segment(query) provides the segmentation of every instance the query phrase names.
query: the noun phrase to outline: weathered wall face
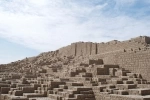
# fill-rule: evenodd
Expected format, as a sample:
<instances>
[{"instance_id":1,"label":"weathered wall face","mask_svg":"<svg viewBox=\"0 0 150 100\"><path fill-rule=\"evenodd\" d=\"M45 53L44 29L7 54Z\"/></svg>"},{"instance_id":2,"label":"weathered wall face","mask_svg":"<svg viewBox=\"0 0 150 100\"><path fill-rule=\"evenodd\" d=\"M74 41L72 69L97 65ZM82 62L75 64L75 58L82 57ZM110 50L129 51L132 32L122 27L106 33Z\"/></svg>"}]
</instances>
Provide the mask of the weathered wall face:
<instances>
[{"instance_id":1,"label":"weathered wall face","mask_svg":"<svg viewBox=\"0 0 150 100\"><path fill-rule=\"evenodd\" d=\"M126 49L130 49L134 50L136 49L143 48L147 45L143 43L147 43L145 41L149 42L150 39L148 39L146 40L145 38L141 37L142 38L138 38L132 39L128 41L121 42L114 40L116 41L113 41L105 43L100 43L84 42L80 42L74 43L68 46L64 47L60 49L59 50L59 54L67 56L74 55L72 56L77 56L92 55L104 53L109 52L120 50Z\"/></svg>"},{"instance_id":2,"label":"weathered wall face","mask_svg":"<svg viewBox=\"0 0 150 100\"><path fill-rule=\"evenodd\" d=\"M93 56L90 57L93 58L100 58L104 60L104 63L109 64L116 64L123 68L124 68L131 71L135 73L139 73L142 74L143 78L144 78L150 81L150 76L149 78L150 74L150 50L145 50L147 51L142 51L136 52L136 53L132 51L133 52L129 51L131 52L123 52L123 51L111 53L101 54Z\"/></svg>"},{"instance_id":3,"label":"weathered wall face","mask_svg":"<svg viewBox=\"0 0 150 100\"><path fill-rule=\"evenodd\" d=\"M68 46L64 47L60 49L59 50L59 54L65 56L71 56L69 55L78 56L91 55L91 53L94 54L96 54L96 46L95 45L97 44L90 42L85 42L87 43L81 42L76 42L78 43L74 43Z\"/></svg>"},{"instance_id":4,"label":"weathered wall face","mask_svg":"<svg viewBox=\"0 0 150 100\"><path fill-rule=\"evenodd\" d=\"M148 43L149 45L150 41L150 37L144 36L139 36L141 37L132 38L131 41L133 41L145 44L146 43Z\"/></svg>"},{"instance_id":5,"label":"weathered wall face","mask_svg":"<svg viewBox=\"0 0 150 100\"><path fill-rule=\"evenodd\" d=\"M150 74L150 51L146 51L146 52L130 53L127 54L129 55L124 54L122 55L118 55L117 60L116 58L116 63L120 65L121 67L126 68L129 70L131 70L136 73L141 73L144 78L150 80L150 76L149 78Z\"/></svg>"},{"instance_id":6,"label":"weathered wall face","mask_svg":"<svg viewBox=\"0 0 150 100\"><path fill-rule=\"evenodd\" d=\"M150 38L148 37L138 37L127 41L120 42L115 40L110 42L104 43L103 43L81 42L74 43L66 47L59 49L59 54L65 56L71 56L69 55L78 56L89 56L93 57L95 54L95 57L102 58L106 64L116 64L120 66L121 67L134 72L142 74L143 77L149 80L150 80L150 50L146 50L146 46L150 43Z\"/></svg>"}]
</instances>

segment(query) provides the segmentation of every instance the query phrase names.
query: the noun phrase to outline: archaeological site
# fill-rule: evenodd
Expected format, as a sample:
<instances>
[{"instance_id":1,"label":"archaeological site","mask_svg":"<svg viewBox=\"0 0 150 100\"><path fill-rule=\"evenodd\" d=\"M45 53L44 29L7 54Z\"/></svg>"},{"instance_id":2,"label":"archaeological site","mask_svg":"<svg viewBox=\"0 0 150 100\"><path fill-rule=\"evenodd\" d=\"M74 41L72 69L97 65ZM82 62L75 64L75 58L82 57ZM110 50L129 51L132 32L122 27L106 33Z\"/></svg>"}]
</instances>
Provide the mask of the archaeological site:
<instances>
[{"instance_id":1,"label":"archaeological site","mask_svg":"<svg viewBox=\"0 0 150 100\"><path fill-rule=\"evenodd\" d=\"M24 59L9 63L0 65L0 100L150 100L150 37L146 36L138 36L140 37L133 38L129 40L124 41L120 41L114 40L109 42L103 43L81 42L77 42L61 48L55 51L46 52L42 53L37 56L33 57L28 57Z\"/></svg>"}]
</instances>

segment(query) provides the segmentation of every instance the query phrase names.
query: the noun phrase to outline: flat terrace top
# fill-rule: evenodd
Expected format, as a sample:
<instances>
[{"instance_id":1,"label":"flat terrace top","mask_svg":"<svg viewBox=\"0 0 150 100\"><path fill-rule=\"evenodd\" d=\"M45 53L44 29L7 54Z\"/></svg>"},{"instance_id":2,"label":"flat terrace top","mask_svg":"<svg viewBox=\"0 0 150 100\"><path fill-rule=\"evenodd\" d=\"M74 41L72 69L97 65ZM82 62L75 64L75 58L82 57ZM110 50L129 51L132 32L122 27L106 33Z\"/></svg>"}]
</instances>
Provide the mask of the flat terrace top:
<instances>
[{"instance_id":1,"label":"flat terrace top","mask_svg":"<svg viewBox=\"0 0 150 100\"><path fill-rule=\"evenodd\" d=\"M132 98L136 99L134 98L139 99L144 99L149 98L150 100L150 95L140 96L142 95L122 95L114 94L110 94L111 96L115 96L118 97L116 96L121 97Z\"/></svg>"},{"instance_id":2,"label":"flat terrace top","mask_svg":"<svg viewBox=\"0 0 150 100\"><path fill-rule=\"evenodd\" d=\"M34 97L36 98L32 98L30 99L42 100L54 100L49 98L49 97Z\"/></svg>"}]
</instances>

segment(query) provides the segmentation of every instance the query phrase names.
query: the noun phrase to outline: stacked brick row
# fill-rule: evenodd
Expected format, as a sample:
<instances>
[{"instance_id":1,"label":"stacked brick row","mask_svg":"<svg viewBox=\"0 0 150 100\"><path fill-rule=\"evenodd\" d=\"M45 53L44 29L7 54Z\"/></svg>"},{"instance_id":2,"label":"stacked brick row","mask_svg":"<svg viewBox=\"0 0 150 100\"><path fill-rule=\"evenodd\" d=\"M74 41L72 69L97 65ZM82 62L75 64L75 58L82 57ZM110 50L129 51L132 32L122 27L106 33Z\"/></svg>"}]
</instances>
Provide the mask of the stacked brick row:
<instances>
[{"instance_id":1,"label":"stacked brick row","mask_svg":"<svg viewBox=\"0 0 150 100\"><path fill-rule=\"evenodd\" d=\"M117 65L104 64L103 60L99 59L95 60L91 59L93 60L89 60L89 62L85 64L81 64L80 63L78 67L72 66L68 72L69 76L65 78L61 78L61 76L59 76L60 71L54 73L59 75L57 77L53 76L51 76L51 74L44 71L39 70L39 74L37 76L35 75L29 75L27 74L20 77L20 75L14 74L10 74L5 72L5 74L1 74L0 88L1 92L1 100L111 100L135 100L133 99L140 100L149 100L150 98L150 86L146 80L142 78L141 74L133 73L132 73L128 70L121 68Z\"/></svg>"},{"instance_id":2,"label":"stacked brick row","mask_svg":"<svg viewBox=\"0 0 150 100\"><path fill-rule=\"evenodd\" d=\"M139 38L135 38L128 41L125 41L121 42L116 40L105 43L99 43L85 42L81 42L73 43L70 45L66 47L64 47L60 49L59 50L59 54L61 55L70 56L74 55L72 56L79 56L92 55L106 53L120 50L129 49L138 49L145 48L149 42L150 40L150 38L146 37L137 37Z\"/></svg>"}]
</instances>

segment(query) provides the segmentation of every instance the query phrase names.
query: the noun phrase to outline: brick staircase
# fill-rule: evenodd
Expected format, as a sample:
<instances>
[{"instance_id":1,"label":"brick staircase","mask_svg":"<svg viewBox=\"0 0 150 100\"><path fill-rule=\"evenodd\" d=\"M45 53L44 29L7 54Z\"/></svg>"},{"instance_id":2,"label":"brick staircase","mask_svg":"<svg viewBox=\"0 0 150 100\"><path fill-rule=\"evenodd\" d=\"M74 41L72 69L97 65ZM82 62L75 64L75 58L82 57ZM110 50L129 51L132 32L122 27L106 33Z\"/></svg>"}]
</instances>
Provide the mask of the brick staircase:
<instances>
[{"instance_id":1,"label":"brick staircase","mask_svg":"<svg viewBox=\"0 0 150 100\"><path fill-rule=\"evenodd\" d=\"M16 79L12 79L12 77L8 79L9 74L1 74L0 84L1 94L1 98L0 100L150 100L150 87L149 82L146 81L148 80L143 79L141 75L137 73L133 73L123 68L121 68L117 65L111 65L103 64L103 61L100 59L96 60L89 60L88 64L84 63L78 65L80 66L71 68L68 72L69 76L64 78L48 76L42 73L41 72L41 76L34 77L24 76L20 80ZM58 71L57 74L59 74Z\"/></svg>"}]
</instances>

